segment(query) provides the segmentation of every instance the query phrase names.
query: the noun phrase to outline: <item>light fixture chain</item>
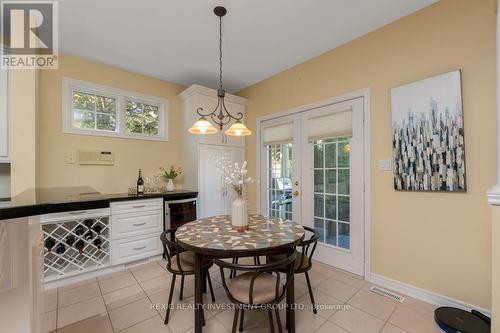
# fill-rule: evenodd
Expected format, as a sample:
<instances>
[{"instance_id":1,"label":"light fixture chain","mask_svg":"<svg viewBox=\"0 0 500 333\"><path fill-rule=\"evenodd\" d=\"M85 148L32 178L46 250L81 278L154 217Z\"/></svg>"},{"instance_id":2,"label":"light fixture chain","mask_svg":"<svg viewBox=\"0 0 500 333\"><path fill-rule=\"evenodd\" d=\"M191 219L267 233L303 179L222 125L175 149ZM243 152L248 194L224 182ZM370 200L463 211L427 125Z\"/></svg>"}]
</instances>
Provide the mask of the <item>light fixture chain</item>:
<instances>
[{"instance_id":1,"label":"light fixture chain","mask_svg":"<svg viewBox=\"0 0 500 333\"><path fill-rule=\"evenodd\" d=\"M220 83L220 89L223 89L223 83L222 64L222 17L219 17L220 22L219 27L220 27L219 32L219 63L220 69L219 73Z\"/></svg>"}]
</instances>

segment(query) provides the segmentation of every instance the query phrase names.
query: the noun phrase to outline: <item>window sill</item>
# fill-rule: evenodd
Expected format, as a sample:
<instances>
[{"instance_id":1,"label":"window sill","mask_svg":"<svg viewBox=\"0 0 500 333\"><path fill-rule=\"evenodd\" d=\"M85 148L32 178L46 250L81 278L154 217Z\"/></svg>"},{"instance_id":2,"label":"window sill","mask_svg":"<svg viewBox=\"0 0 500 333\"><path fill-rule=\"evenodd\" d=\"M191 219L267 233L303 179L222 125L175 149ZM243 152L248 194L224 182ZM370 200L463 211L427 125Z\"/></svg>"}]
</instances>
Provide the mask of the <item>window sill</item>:
<instances>
[{"instance_id":1,"label":"window sill","mask_svg":"<svg viewBox=\"0 0 500 333\"><path fill-rule=\"evenodd\" d=\"M72 128L68 129L66 127L63 131L64 134L81 135L104 137L124 139L140 140L151 141L163 141L168 142L168 136L163 136L159 135L157 136L153 136L137 134L128 134L116 132L106 131L87 130L81 129Z\"/></svg>"}]
</instances>

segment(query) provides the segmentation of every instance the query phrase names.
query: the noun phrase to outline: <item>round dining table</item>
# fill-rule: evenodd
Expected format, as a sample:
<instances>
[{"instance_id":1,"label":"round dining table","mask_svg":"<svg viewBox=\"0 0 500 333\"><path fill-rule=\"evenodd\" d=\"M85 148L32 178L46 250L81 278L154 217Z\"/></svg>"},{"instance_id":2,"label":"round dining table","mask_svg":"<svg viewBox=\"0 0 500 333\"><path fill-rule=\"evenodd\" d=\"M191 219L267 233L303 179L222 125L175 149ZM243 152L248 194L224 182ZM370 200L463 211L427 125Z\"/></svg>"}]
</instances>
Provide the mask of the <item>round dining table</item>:
<instances>
[{"instance_id":1,"label":"round dining table","mask_svg":"<svg viewBox=\"0 0 500 333\"><path fill-rule=\"evenodd\" d=\"M300 243L304 237L305 231L301 225L295 222L278 218L269 218L259 215L250 215L248 229L244 231L238 231L231 226L231 216L224 215L205 218L187 223L177 229L176 236L178 244L186 250L195 252L195 333L201 333L203 325L203 314L202 295L204 288L204 280L202 266L203 262L215 258L227 258L261 256L280 254L290 255L294 253L296 245ZM286 321L289 332L295 332L295 322L294 305L295 301L294 290L294 274L290 274L292 279L288 282L286 300L287 304L286 311ZM288 268L290 273L294 270L293 263Z\"/></svg>"}]
</instances>

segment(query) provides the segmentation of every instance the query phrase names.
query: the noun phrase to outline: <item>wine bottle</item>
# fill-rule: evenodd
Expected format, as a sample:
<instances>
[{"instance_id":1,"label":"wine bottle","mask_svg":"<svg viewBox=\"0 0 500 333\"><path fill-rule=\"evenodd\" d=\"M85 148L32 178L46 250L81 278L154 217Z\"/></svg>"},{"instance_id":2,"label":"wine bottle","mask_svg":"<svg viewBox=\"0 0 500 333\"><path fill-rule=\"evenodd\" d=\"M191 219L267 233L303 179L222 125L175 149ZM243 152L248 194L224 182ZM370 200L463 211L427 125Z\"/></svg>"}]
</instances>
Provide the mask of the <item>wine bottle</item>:
<instances>
[{"instance_id":1,"label":"wine bottle","mask_svg":"<svg viewBox=\"0 0 500 333\"><path fill-rule=\"evenodd\" d=\"M71 247L75 242L75 238L73 236L69 236L65 239L67 240L65 241L68 246Z\"/></svg>"},{"instance_id":2,"label":"wine bottle","mask_svg":"<svg viewBox=\"0 0 500 333\"><path fill-rule=\"evenodd\" d=\"M93 224L93 220L88 219L84 221L84 225L90 230Z\"/></svg>"},{"instance_id":3,"label":"wine bottle","mask_svg":"<svg viewBox=\"0 0 500 333\"><path fill-rule=\"evenodd\" d=\"M94 238L94 236L91 230L90 230L86 233L85 238L88 242L89 241Z\"/></svg>"},{"instance_id":4,"label":"wine bottle","mask_svg":"<svg viewBox=\"0 0 500 333\"><path fill-rule=\"evenodd\" d=\"M100 238L96 238L93 242L94 246L96 246L100 251L102 243L102 239Z\"/></svg>"},{"instance_id":5,"label":"wine bottle","mask_svg":"<svg viewBox=\"0 0 500 333\"><path fill-rule=\"evenodd\" d=\"M55 245L56 242L55 241L53 238L48 238L45 242L45 246L49 252L50 252Z\"/></svg>"},{"instance_id":6,"label":"wine bottle","mask_svg":"<svg viewBox=\"0 0 500 333\"><path fill-rule=\"evenodd\" d=\"M75 247L79 252L81 255L83 252L83 250L85 246L85 244L82 240L78 240L80 241L76 242Z\"/></svg>"},{"instance_id":7,"label":"wine bottle","mask_svg":"<svg viewBox=\"0 0 500 333\"><path fill-rule=\"evenodd\" d=\"M84 230L83 226L79 225L75 230L75 234L78 236L82 236L84 234L85 230Z\"/></svg>"},{"instance_id":8,"label":"wine bottle","mask_svg":"<svg viewBox=\"0 0 500 333\"><path fill-rule=\"evenodd\" d=\"M144 194L144 181L142 177L142 171L140 168L139 171L137 183L137 194Z\"/></svg>"},{"instance_id":9,"label":"wine bottle","mask_svg":"<svg viewBox=\"0 0 500 333\"><path fill-rule=\"evenodd\" d=\"M98 225L98 224L94 226L93 229L95 233L99 235L101 233L102 229L101 225Z\"/></svg>"},{"instance_id":10,"label":"wine bottle","mask_svg":"<svg viewBox=\"0 0 500 333\"><path fill-rule=\"evenodd\" d=\"M66 250L65 244L61 243L57 246L56 251L56 253L60 255L64 254L64 253Z\"/></svg>"}]
</instances>

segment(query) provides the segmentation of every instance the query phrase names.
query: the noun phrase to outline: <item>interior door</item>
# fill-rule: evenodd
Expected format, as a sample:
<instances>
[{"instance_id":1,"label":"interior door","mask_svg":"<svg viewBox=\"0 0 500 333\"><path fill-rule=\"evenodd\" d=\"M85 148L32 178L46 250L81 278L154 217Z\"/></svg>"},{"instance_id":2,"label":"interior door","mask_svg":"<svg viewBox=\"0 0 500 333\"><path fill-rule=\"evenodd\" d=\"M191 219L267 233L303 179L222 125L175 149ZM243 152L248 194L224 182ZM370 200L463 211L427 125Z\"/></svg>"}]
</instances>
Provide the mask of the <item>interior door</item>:
<instances>
[{"instance_id":1,"label":"interior door","mask_svg":"<svg viewBox=\"0 0 500 333\"><path fill-rule=\"evenodd\" d=\"M316 259L325 263L359 275L364 275L364 175L363 168L364 162L363 111L363 98L348 101L306 111L301 116L302 130L301 135L303 180L302 203L303 208L302 223L313 227L319 232L320 237L315 255ZM308 132L312 133L317 132L320 136L308 135ZM328 130L339 133L329 135ZM328 124L323 130L321 124ZM345 129L343 123L350 129Z\"/></svg>"}]
</instances>

